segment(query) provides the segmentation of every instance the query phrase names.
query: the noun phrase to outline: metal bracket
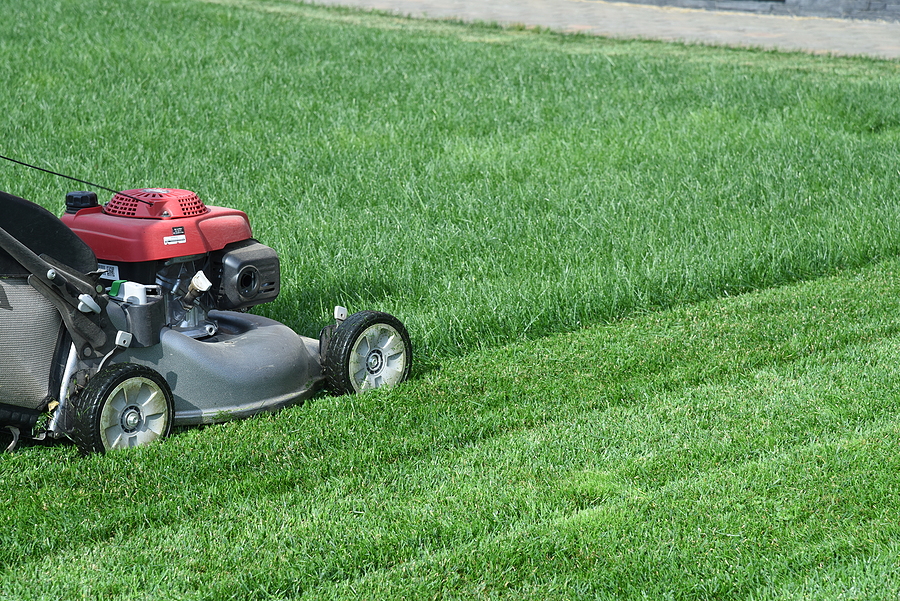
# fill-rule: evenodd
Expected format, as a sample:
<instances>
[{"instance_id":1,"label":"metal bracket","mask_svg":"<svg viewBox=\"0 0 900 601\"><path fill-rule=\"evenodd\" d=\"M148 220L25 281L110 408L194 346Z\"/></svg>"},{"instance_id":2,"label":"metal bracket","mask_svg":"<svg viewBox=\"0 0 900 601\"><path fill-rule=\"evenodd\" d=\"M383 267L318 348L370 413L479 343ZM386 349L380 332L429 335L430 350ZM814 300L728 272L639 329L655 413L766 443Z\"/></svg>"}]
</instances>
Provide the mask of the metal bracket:
<instances>
[{"instance_id":1,"label":"metal bracket","mask_svg":"<svg viewBox=\"0 0 900 601\"><path fill-rule=\"evenodd\" d=\"M334 311L334 317L338 325L339 325L348 318L348 309L342 306L335 306Z\"/></svg>"},{"instance_id":2,"label":"metal bracket","mask_svg":"<svg viewBox=\"0 0 900 601\"><path fill-rule=\"evenodd\" d=\"M12 442L6 447L5 452L11 452L15 450L18 444L20 433L19 429L13 426L5 426L5 428L11 433L12 437Z\"/></svg>"}]
</instances>

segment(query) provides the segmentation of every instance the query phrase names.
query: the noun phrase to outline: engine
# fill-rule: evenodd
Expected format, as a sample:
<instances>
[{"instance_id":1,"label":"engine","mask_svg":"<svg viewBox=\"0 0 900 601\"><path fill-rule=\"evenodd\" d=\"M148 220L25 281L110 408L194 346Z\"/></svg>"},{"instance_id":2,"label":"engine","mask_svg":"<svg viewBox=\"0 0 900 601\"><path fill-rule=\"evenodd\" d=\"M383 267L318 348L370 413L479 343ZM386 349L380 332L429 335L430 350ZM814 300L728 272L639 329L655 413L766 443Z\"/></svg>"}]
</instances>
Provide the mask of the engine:
<instances>
[{"instance_id":1,"label":"engine","mask_svg":"<svg viewBox=\"0 0 900 601\"><path fill-rule=\"evenodd\" d=\"M92 248L104 273L100 277L108 284L111 299L124 306L120 318L129 322L137 332L146 329L142 346L151 344L163 325L197 338L214 335L218 326L208 315L211 310L243 310L276 299L280 288L280 270L277 252L253 239L248 216L240 210L205 205L191 190L149 188L117 192L107 204L100 206L95 192L70 192L66 198L66 211L61 220ZM114 311L110 315L113 320L119 314Z\"/></svg>"}]
</instances>

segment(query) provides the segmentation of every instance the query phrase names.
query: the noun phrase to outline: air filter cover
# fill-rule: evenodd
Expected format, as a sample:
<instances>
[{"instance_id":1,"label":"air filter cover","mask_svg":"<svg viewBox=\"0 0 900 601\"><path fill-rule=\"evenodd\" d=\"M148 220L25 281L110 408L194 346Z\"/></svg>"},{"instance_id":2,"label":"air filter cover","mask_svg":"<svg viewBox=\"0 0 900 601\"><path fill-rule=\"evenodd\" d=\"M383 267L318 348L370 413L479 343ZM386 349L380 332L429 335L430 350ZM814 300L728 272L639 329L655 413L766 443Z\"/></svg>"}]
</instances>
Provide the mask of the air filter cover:
<instances>
[{"instance_id":1,"label":"air filter cover","mask_svg":"<svg viewBox=\"0 0 900 601\"><path fill-rule=\"evenodd\" d=\"M147 218L155 218L159 219L191 217L205 214L210 211L194 192L180 189L154 188L144 188L124 191L116 194L102 209L106 214L124 217Z\"/></svg>"}]
</instances>

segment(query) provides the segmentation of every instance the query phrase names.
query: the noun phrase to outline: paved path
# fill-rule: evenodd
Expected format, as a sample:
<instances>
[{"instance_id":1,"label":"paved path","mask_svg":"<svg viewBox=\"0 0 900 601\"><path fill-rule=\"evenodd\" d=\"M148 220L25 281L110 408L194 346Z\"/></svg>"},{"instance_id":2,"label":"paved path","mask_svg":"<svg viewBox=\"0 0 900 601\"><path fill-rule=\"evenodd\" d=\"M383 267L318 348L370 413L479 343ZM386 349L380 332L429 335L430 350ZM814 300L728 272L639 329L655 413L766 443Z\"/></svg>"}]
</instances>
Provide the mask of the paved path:
<instances>
[{"instance_id":1,"label":"paved path","mask_svg":"<svg viewBox=\"0 0 900 601\"><path fill-rule=\"evenodd\" d=\"M613 37L687 41L722 45L772 48L841 55L863 55L885 58L900 59L900 23L808 17L793 17L685 9L593 0L522 0L514 1L458 0L315 0L316 3L378 9L406 16L438 18L458 18L463 20L546 26L561 31L578 31Z\"/></svg>"}]
</instances>

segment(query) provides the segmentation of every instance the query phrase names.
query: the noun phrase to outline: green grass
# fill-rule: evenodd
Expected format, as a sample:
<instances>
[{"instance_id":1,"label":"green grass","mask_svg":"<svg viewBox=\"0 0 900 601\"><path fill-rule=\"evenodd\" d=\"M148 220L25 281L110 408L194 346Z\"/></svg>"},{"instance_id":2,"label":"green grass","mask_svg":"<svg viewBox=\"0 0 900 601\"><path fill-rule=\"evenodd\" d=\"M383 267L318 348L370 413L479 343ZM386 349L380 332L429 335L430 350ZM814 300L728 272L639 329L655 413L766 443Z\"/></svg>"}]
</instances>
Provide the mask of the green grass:
<instances>
[{"instance_id":1,"label":"green grass","mask_svg":"<svg viewBox=\"0 0 900 601\"><path fill-rule=\"evenodd\" d=\"M208 202L247 210L259 238L280 251L284 285L281 297L263 311L309 335L327 321L332 304L394 312L409 325L421 366L408 386L357 397L325 398L269 416L178 433L162 445L82 459L71 445L29 448L0 458L0 599L561 598L707 599L896 598L900 592L898 553L898 307L898 170L900 63L623 41L367 15L286 2L37 0L26 5L0 0L1 153L114 187L171 186L195 190ZM0 164L0 188L59 210L70 182Z\"/></svg>"},{"instance_id":2,"label":"green grass","mask_svg":"<svg viewBox=\"0 0 900 601\"><path fill-rule=\"evenodd\" d=\"M897 558L900 424L896 410L900 384L900 326L896 323L900 263L894 260L866 269L798 285L629 318L619 323L468 354L397 390L356 397L326 398L270 416L179 433L165 443L131 452L81 459L71 446L27 449L3 459L0 525L0 595L13 599L44 598L426 598L895 598L900 591L900 566Z\"/></svg>"},{"instance_id":3,"label":"green grass","mask_svg":"<svg viewBox=\"0 0 900 601\"><path fill-rule=\"evenodd\" d=\"M898 63L728 50L428 23L314 8L289 2L80 2L5 3L0 35L0 103L6 114L0 125L5 153L113 187L171 186L195 190L208 202L248 210L259 238L277 248L284 262L284 296L265 312L309 335L319 331L335 304L394 312L409 324L421 358L431 364L472 349L613 320L635 310L701 300L813 277L898 253L897 158L900 125ZM60 210L64 192L81 185L7 165L0 167L0 187Z\"/></svg>"}]
</instances>

